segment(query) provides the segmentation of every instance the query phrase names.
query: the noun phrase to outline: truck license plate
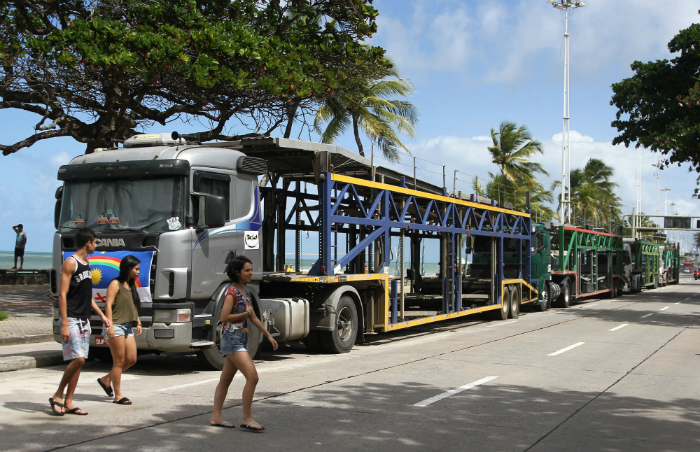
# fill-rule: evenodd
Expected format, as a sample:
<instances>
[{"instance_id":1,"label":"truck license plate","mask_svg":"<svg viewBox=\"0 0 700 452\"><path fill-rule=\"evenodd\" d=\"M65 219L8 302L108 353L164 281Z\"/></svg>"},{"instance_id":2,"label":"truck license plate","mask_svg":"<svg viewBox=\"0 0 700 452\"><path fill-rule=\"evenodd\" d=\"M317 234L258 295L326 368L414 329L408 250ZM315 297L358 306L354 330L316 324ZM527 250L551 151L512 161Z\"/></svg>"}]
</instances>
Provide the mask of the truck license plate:
<instances>
[{"instance_id":1,"label":"truck license plate","mask_svg":"<svg viewBox=\"0 0 700 452\"><path fill-rule=\"evenodd\" d=\"M95 345L97 346L102 345L106 345L107 342L103 336L96 336L95 339Z\"/></svg>"}]
</instances>

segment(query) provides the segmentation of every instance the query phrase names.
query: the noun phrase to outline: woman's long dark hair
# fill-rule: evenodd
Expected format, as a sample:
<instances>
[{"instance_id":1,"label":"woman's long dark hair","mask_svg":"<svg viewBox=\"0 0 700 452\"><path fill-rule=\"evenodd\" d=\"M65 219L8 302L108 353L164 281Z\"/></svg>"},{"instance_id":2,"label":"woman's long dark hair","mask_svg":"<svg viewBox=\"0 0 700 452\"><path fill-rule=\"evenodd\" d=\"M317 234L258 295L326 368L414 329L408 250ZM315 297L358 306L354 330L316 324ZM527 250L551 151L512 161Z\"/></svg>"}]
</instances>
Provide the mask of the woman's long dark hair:
<instances>
[{"instance_id":1,"label":"woman's long dark hair","mask_svg":"<svg viewBox=\"0 0 700 452\"><path fill-rule=\"evenodd\" d=\"M134 255L128 255L122 259L120 265L120 271L119 275L116 279L122 284L128 281L131 291L134 304L139 312L141 308L141 301L137 291L135 279L129 279L129 277L131 270L141 263Z\"/></svg>"},{"instance_id":2,"label":"woman's long dark hair","mask_svg":"<svg viewBox=\"0 0 700 452\"><path fill-rule=\"evenodd\" d=\"M240 255L235 258L228 263L224 271L232 282L239 282L238 273L242 270L246 263L252 264L251 260L245 256Z\"/></svg>"}]
</instances>

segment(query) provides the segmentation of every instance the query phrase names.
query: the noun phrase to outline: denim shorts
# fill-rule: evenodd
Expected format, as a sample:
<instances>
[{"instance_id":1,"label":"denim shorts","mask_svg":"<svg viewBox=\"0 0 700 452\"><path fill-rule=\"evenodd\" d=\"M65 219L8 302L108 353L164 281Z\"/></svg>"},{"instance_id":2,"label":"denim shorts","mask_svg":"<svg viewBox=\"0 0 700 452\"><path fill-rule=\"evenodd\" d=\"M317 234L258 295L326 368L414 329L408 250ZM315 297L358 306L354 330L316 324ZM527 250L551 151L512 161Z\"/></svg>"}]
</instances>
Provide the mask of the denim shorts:
<instances>
[{"instance_id":1,"label":"denim shorts","mask_svg":"<svg viewBox=\"0 0 700 452\"><path fill-rule=\"evenodd\" d=\"M119 324L114 324L115 337L123 336L126 338L135 336L132 325L129 321L129 323ZM108 339L107 335L105 333L105 339ZM105 328L105 332L107 331Z\"/></svg>"},{"instance_id":2,"label":"denim shorts","mask_svg":"<svg viewBox=\"0 0 700 452\"><path fill-rule=\"evenodd\" d=\"M243 351L247 352L248 333L240 330L235 330L233 331L225 331L222 335L220 345L221 352L224 357L229 354L232 354L239 351Z\"/></svg>"},{"instance_id":3,"label":"denim shorts","mask_svg":"<svg viewBox=\"0 0 700 452\"><path fill-rule=\"evenodd\" d=\"M89 350L91 330L90 324L88 319L69 318L68 317L68 322L70 330L70 337L68 343L62 343L63 357L64 361L68 361L80 358L87 358Z\"/></svg>"}]
</instances>

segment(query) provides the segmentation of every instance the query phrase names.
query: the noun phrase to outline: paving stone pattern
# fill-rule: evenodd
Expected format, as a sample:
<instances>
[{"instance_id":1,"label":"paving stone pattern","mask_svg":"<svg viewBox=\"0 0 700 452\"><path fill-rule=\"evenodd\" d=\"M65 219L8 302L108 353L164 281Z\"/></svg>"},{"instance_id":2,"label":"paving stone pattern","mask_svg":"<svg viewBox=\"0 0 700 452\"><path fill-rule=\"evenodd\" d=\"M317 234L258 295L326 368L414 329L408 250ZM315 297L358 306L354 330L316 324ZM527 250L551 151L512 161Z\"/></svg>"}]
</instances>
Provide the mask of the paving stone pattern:
<instances>
[{"instance_id":1,"label":"paving stone pattern","mask_svg":"<svg viewBox=\"0 0 700 452\"><path fill-rule=\"evenodd\" d=\"M0 285L0 311L6 311L10 316L9 320L0 321L0 340L5 339L44 335L50 335L52 331L52 299L47 296L50 292L49 285L34 285L20 286Z\"/></svg>"}]
</instances>

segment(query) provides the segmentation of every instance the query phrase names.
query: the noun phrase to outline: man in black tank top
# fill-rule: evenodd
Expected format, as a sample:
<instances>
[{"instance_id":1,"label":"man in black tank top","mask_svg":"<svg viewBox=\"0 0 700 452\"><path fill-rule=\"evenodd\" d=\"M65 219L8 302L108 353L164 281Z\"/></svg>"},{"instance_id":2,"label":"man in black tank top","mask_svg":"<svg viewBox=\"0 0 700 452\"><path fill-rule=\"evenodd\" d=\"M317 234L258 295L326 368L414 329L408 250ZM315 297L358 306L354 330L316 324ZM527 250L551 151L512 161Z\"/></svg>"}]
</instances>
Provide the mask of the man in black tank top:
<instances>
[{"instance_id":1,"label":"man in black tank top","mask_svg":"<svg viewBox=\"0 0 700 452\"><path fill-rule=\"evenodd\" d=\"M62 379L57 391L49 400L53 413L59 416L66 414L87 415L88 413L73 405L73 398L79 377L81 368L88 355L91 329L89 321L92 311L98 314L104 323L109 327L109 320L99 308L92 297L92 273L86 257L95 251L96 245L96 234L91 229L83 228L78 233L76 239L78 249L75 254L66 259L62 266L58 300L61 323L61 337L63 344L63 351L64 361L71 361L66 368ZM64 391L67 386L67 391L64 402Z\"/></svg>"}]
</instances>

